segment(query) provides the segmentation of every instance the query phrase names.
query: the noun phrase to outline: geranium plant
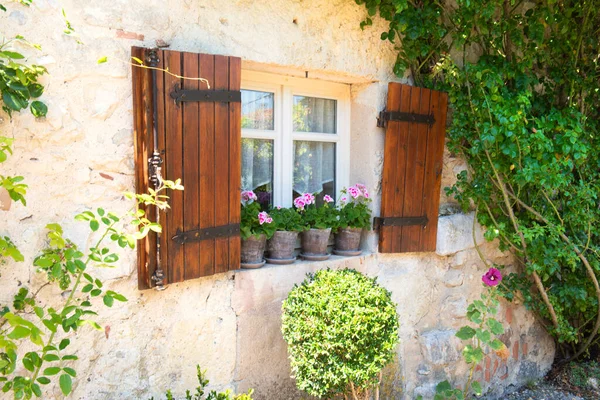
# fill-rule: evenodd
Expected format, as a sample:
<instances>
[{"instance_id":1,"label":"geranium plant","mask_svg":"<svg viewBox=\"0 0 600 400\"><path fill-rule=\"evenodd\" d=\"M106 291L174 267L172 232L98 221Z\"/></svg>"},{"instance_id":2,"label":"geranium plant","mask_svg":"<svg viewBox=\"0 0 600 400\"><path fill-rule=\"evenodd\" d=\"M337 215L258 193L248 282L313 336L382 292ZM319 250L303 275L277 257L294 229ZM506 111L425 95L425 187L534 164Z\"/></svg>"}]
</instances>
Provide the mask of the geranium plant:
<instances>
[{"instance_id":1,"label":"geranium plant","mask_svg":"<svg viewBox=\"0 0 600 400\"><path fill-rule=\"evenodd\" d=\"M302 217L305 229L327 229L336 226L337 222L337 211L333 205L333 199L328 195L323 196L324 204L318 207L315 200L315 195L310 193L305 193L294 200L294 205Z\"/></svg>"},{"instance_id":2,"label":"geranium plant","mask_svg":"<svg viewBox=\"0 0 600 400\"><path fill-rule=\"evenodd\" d=\"M357 183L355 185L341 191L342 195L338 207L339 218L335 226L336 229L353 228L369 228L371 225L371 210L369 206L371 200L370 195L365 185Z\"/></svg>"},{"instance_id":3,"label":"geranium plant","mask_svg":"<svg viewBox=\"0 0 600 400\"><path fill-rule=\"evenodd\" d=\"M273 220L273 223L276 231L302 232L306 229L303 219L297 209L293 208L276 207L269 212L270 215Z\"/></svg>"},{"instance_id":4,"label":"geranium plant","mask_svg":"<svg viewBox=\"0 0 600 400\"><path fill-rule=\"evenodd\" d=\"M261 211L261 206L256 195L253 191L243 191L241 195L241 225L240 230L242 239L247 239L253 236L259 236L264 233L268 239L273 236L275 229L275 225L271 216L264 211Z\"/></svg>"}]
</instances>

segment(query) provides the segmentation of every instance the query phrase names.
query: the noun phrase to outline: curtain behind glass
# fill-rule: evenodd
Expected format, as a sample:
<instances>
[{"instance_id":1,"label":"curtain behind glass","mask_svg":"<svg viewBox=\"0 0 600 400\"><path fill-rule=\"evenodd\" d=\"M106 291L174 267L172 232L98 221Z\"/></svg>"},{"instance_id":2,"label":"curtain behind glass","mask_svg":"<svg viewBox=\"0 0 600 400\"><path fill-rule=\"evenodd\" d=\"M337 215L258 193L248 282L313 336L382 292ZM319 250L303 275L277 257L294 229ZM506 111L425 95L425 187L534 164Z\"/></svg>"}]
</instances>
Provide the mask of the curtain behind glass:
<instances>
[{"instance_id":1,"label":"curtain behind glass","mask_svg":"<svg viewBox=\"0 0 600 400\"><path fill-rule=\"evenodd\" d=\"M297 194L308 193L319 193L328 194L335 198L331 188L335 189L335 143L307 141L294 141L294 174L293 189Z\"/></svg>"},{"instance_id":2,"label":"curtain behind glass","mask_svg":"<svg viewBox=\"0 0 600 400\"><path fill-rule=\"evenodd\" d=\"M273 192L273 140L268 140L242 138L242 190L251 190L255 191L261 204L267 205L272 204Z\"/></svg>"}]
</instances>

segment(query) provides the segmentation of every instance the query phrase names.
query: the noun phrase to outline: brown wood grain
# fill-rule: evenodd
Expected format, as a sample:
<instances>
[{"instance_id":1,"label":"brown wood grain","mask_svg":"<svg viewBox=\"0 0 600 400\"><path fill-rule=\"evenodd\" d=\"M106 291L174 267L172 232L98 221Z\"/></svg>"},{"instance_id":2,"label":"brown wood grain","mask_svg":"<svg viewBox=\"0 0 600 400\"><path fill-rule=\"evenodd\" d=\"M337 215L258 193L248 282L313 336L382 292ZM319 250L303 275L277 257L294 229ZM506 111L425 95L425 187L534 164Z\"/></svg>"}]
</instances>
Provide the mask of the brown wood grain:
<instances>
[{"instance_id":1,"label":"brown wood grain","mask_svg":"<svg viewBox=\"0 0 600 400\"><path fill-rule=\"evenodd\" d=\"M404 209L405 187L406 177L410 169L407 163L409 154L408 143L408 135L410 124L403 121L398 123L398 145L396 150L397 156L396 168L398 169L394 189L393 216L397 216L402 217ZM412 96L418 96L418 88L406 85L402 85L400 105L399 111L406 112L410 110ZM402 227L398 226L394 226L392 231L393 253L401 252L402 232Z\"/></svg>"},{"instance_id":2,"label":"brown wood grain","mask_svg":"<svg viewBox=\"0 0 600 400\"><path fill-rule=\"evenodd\" d=\"M200 180L200 228L214 227L215 222L215 138L214 134L215 128L215 103L205 102L199 103L200 119L200 153L199 158ZM215 239L203 240L200 244L200 276L207 276L215 273ZM215 70L214 55L200 54L199 58L200 68L200 76L208 81L211 88L214 89L215 75ZM202 89L207 89L206 85L202 83Z\"/></svg>"},{"instance_id":3,"label":"brown wood grain","mask_svg":"<svg viewBox=\"0 0 600 400\"><path fill-rule=\"evenodd\" d=\"M198 161L200 148L199 141L199 102L182 102L183 120L183 175L182 179L185 189L183 193L183 202L184 212L183 231L198 230L200 217L200 204L199 200L200 186L200 172L198 166ZM200 276L200 242L188 242L184 246L183 280L192 279ZM183 76L190 78L197 78L199 74L199 54L183 52ZM189 79L182 79L183 89L198 90L200 81Z\"/></svg>"},{"instance_id":4,"label":"brown wood grain","mask_svg":"<svg viewBox=\"0 0 600 400\"><path fill-rule=\"evenodd\" d=\"M240 224L240 218L241 166L241 103L229 103L229 164L230 168L229 181L229 224ZM241 59L237 57L229 57L229 89L237 91L241 89ZM229 238L229 263L228 270L240 269L240 262L241 240L239 236Z\"/></svg>"},{"instance_id":5,"label":"brown wood grain","mask_svg":"<svg viewBox=\"0 0 600 400\"><path fill-rule=\"evenodd\" d=\"M170 74L165 74L165 117L166 139L166 152L169 156L166 163L168 172L166 179L173 180L183 178L183 118L181 105L177 105L169 96L170 92L174 90L176 84L182 85L181 79L177 78ZM183 232L184 208L182 191L172 191L169 200L170 208L166 214L169 228L167 235L171 238L178 230ZM168 263L168 283L180 282L184 279L183 256L183 246L170 239L169 240ZM182 71L181 64L182 59L180 51L164 51L165 67L173 74L181 75ZM184 188L186 183L182 181Z\"/></svg>"},{"instance_id":6,"label":"brown wood grain","mask_svg":"<svg viewBox=\"0 0 600 400\"><path fill-rule=\"evenodd\" d=\"M215 106L215 179L216 184L215 191L215 227L229 224L229 174L230 170L229 153L229 103L217 102ZM214 90L229 90L229 57L216 55L215 58L215 77ZM229 255L229 238L220 238L215 241L215 273L219 273L228 271Z\"/></svg>"},{"instance_id":7,"label":"brown wood grain","mask_svg":"<svg viewBox=\"0 0 600 400\"><path fill-rule=\"evenodd\" d=\"M395 189L394 183L398 172L397 163L398 129L399 123L391 121L387 125L385 138L383 167L382 180L381 217L393 217L393 205ZM400 106L401 91L402 85L395 83L388 84L387 111L398 111ZM389 253L393 251L393 240L392 242L393 231L393 227L381 227L379 233L379 251L383 253Z\"/></svg>"},{"instance_id":8,"label":"brown wood grain","mask_svg":"<svg viewBox=\"0 0 600 400\"><path fill-rule=\"evenodd\" d=\"M165 73L161 71L157 71L157 123L158 149L163 160L162 169L162 175L164 179L169 179L168 160L169 156L166 151L166 141L165 112L166 108L165 103ZM168 277L169 265L168 261L169 259L168 255L171 230L169 226L167 216L165 211L160 211L160 223L162 227L162 232L160 240L161 256L161 267L165 277ZM159 61L158 68L164 69L165 63L164 59L165 55L165 51L158 51ZM171 195L170 191L167 195Z\"/></svg>"},{"instance_id":9,"label":"brown wood grain","mask_svg":"<svg viewBox=\"0 0 600 400\"><path fill-rule=\"evenodd\" d=\"M147 191L147 179L148 139L145 125L146 125L148 118L146 110L146 98L147 80L146 71L132 66L132 87L133 109L134 145L135 175L135 188L138 193L143 193ZM149 256L150 246L149 239L138 241L137 246L138 278L138 286L139 290L151 288L150 275ZM137 47L131 47L131 56L144 59L144 49Z\"/></svg>"}]
</instances>

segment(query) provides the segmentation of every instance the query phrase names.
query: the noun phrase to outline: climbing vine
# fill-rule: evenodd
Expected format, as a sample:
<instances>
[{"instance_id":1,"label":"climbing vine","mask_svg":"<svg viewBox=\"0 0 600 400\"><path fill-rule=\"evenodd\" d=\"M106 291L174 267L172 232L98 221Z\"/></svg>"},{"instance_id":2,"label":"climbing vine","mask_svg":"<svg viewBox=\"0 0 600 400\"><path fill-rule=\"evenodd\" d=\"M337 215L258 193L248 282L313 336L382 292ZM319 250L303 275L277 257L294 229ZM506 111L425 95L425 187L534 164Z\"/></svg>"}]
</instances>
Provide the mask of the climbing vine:
<instances>
[{"instance_id":1,"label":"climbing vine","mask_svg":"<svg viewBox=\"0 0 600 400\"><path fill-rule=\"evenodd\" d=\"M401 77L407 70L416 84L447 91L453 112L448 134L449 151L462 155L469 169L459 174L457 184L448 190L466 210L475 207L478 221L486 228L486 239L499 241L501 249L512 252L518 259L517 271L506 277L504 296L510 300L517 298L540 316L549 332L556 338L565 359L586 355L591 345L597 344L600 325L600 287L598 280L600 265L600 213L598 194L600 187L600 41L600 10L594 0L555 1L494 0L422 1L392 0L355 0L367 8L369 15L361 25L366 30L377 13L389 22L389 28L380 37L397 45L398 54L393 71Z\"/></svg>"}]
</instances>

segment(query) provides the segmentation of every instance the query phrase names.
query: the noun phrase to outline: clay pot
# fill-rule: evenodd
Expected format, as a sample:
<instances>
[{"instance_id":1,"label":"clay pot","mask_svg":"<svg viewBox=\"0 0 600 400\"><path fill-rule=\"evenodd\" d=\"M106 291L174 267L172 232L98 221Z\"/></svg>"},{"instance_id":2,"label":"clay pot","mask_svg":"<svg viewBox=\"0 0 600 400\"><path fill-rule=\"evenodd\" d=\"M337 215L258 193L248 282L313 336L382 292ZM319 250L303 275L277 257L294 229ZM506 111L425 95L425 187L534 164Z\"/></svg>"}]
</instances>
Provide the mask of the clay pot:
<instances>
[{"instance_id":1,"label":"clay pot","mask_svg":"<svg viewBox=\"0 0 600 400\"><path fill-rule=\"evenodd\" d=\"M338 231L335 237L335 249L339 251L352 251L354 252L359 250L362 230L362 228L352 228L343 228Z\"/></svg>"},{"instance_id":2,"label":"clay pot","mask_svg":"<svg viewBox=\"0 0 600 400\"><path fill-rule=\"evenodd\" d=\"M252 236L247 239L242 239L241 244L241 260L242 266L245 264L258 264L263 263L263 258L265 249L266 241L266 235L262 234L257 236Z\"/></svg>"},{"instance_id":3,"label":"clay pot","mask_svg":"<svg viewBox=\"0 0 600 400\"><path fill-rule=\"evenodd\" d=\"M270 259L281 260L290 260L294 258L294 252L296 243L298 236L298 232L288 231L276 231L271 239L270 238L267 244L267 249Z\"/></svg>"},{"instance_id":4,"label":"clay pot","mask_svg":"<svg viewBox=\"0 0 600 400\"><path fill-rule=\"evenodd\" d=\"M301 233L301 239L302 255L311 256L323 256L327 255L327 248L329 237L331 232L331 228L326 229L311 229Z\"/></svg>"}]
</instances>

